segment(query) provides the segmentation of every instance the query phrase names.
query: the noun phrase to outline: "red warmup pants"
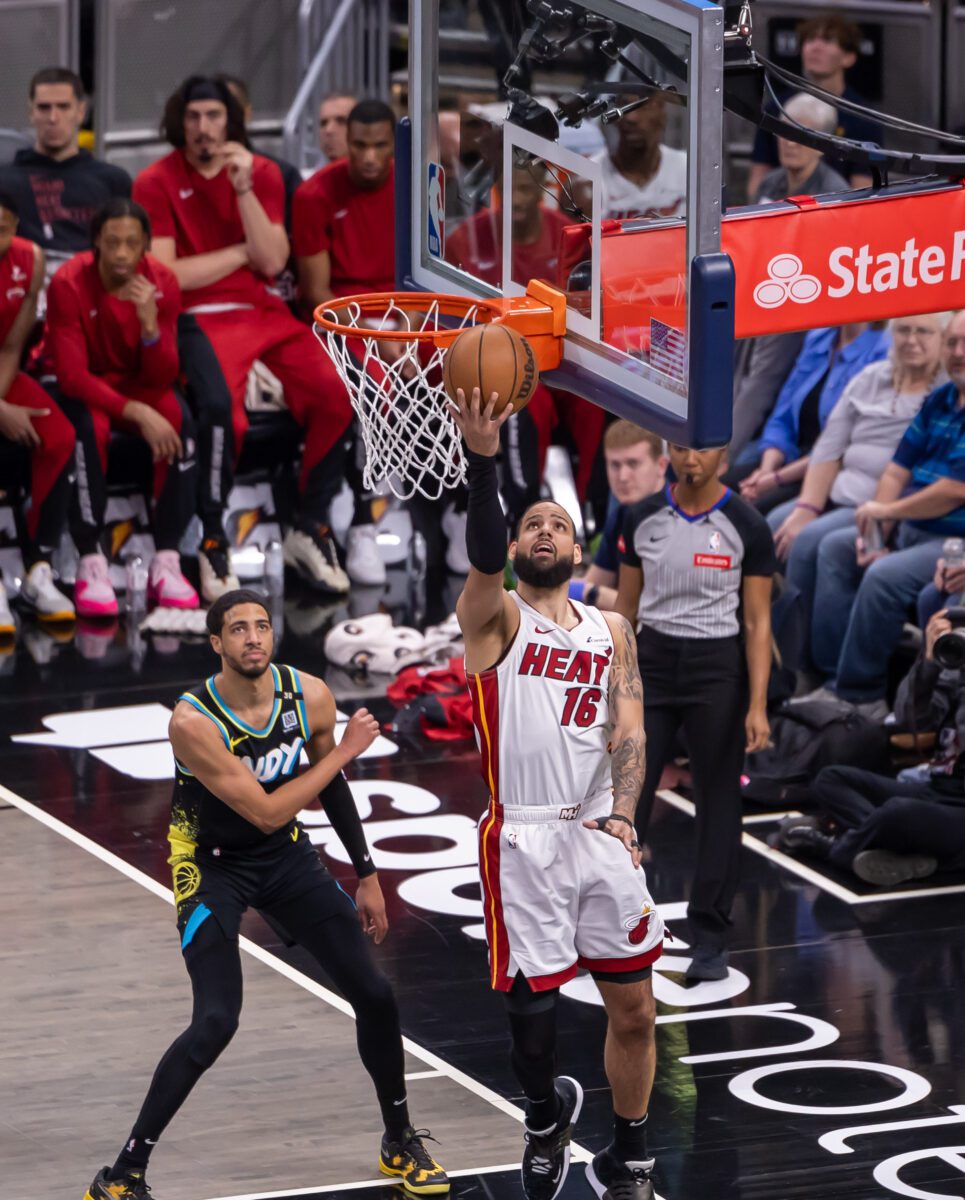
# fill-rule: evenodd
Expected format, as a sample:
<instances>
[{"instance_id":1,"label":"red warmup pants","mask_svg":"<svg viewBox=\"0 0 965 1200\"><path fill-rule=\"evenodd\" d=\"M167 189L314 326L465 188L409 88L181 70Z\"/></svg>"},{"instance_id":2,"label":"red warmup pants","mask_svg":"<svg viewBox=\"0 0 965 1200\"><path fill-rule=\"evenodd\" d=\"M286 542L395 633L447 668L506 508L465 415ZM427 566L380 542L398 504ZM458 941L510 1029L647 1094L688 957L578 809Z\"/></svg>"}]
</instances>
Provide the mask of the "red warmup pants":
<instances>
[{"instance_id":1,"label":"red warmup pants","mask_svg":"<svg viewBox=\"0 0 965 1200\"><path fill-rule=\"evenodd\" d=\"M44 388L27 374L20 372L15 377L5 399L10 405L48 411L48 416L32 418L32 423L41 439L41 445L31 449L31 498L25 514L28 535L32 540L36 539L43 506L55 484L74 454L75 436L73 426Z\"/></svg>"},{"instance_id":2,"label":"red warmup pants","mask_svg":"<svg viewBox=\"0 0 965 1200\"><path fill-rule=\"evenodd\" d=\"M581 502L585 501L596 458L606 421L606 412L599 406L566 391L550 388L540 382L527 409L536 427L538 443L538 478L542 479L547 451L557 424L564 424L576 446L579 458L575 475L576 490Z\"/></svg>"},{"instance_id":3,"label":"red warmup pants","mask_svg":"<svg viewBox=\"0 0 965 1200\"><path fill-rule=\"evenodd\" d=\"M305 434L305 450L299 486L304 491L310 473L340 439L351 423L352 411L348 396L333 364L308 327L302 324L285 307L273 308L243 309L220 313L195 313L195 318L214 349L232 399L232 422L236 458L249 423L244 401L249 370L257 358L278 378L284 389L286 407Z\"/></svg>"},{"instance_id":4,"label":"red warmup pants","mask_svg":"<svg viewBox=\"0 0 965 1200\"><path fill-rule=\"evenodd\" d=\"M178 396L170 389L162 391L140 387L132 382L118 382L111 385L126 398L144 403L166 418L180 436L182 432L183 411ZM111 432L112 427L131 433L138 433L136 428L121 420L114 421L107 413L100 409L88 408L102 474L106 475ZM164 491L170 470L178 469L177 464L170 465L164 460L153 465L153 499L158 500ZM183 447L186 458L194 456L188 454L188 447Z\"/></svg>"}]
</instances>

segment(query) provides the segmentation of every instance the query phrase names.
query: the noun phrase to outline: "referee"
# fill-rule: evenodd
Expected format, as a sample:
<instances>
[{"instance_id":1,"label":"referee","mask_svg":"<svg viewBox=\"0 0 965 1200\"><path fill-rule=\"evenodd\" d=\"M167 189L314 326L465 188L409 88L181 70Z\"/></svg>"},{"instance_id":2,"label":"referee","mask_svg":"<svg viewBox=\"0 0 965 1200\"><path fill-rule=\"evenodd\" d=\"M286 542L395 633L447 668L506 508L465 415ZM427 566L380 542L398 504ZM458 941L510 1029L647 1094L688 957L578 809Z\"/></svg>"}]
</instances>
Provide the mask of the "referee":
<instances>
[{"instance_id":1,"label":"referee","mask_svg":"<svg viewBox=\"0 0 965 1200\"><path fill-rule=\"evenodd\" d=\"M671 444L668 452L677 483L628 508L623 529L617 610L635 624L640 671L643 683L647 765L636 821L640 841L645 839L658 783L682 729L688 747L696 813L696 867L688 909L693 951L687 977L690 981L726 978L730 914L738 883L741 824L740 776L745 753L763 749L769 738L766 699L771 659L770 596L776 563L771 532L764 518L717 478L725 449L697 451Z\"/></svg>"}]
</instances>

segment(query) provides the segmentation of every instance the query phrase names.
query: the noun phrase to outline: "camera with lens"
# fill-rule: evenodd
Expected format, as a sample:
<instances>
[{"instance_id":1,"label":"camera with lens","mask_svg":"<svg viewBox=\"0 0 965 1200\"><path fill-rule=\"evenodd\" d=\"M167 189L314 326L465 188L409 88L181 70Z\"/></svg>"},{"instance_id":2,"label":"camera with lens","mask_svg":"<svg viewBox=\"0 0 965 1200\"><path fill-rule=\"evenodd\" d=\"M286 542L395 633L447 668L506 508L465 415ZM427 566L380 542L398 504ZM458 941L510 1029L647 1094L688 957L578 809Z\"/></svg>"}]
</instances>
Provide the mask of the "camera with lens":
<instances>
[{"instance_id":1,"label":"camera with lens","mask_svg":"<svg viewBox=\"0 0 965 1200\"><path fill-rule=\"evenodd\" d=\"M934 643L933 656L936 663L945 670L959 670L965 667L965 606L952 606L947 609L947 618L952 626L951 630L940 635Z\"/></svg>"}]
</instances>

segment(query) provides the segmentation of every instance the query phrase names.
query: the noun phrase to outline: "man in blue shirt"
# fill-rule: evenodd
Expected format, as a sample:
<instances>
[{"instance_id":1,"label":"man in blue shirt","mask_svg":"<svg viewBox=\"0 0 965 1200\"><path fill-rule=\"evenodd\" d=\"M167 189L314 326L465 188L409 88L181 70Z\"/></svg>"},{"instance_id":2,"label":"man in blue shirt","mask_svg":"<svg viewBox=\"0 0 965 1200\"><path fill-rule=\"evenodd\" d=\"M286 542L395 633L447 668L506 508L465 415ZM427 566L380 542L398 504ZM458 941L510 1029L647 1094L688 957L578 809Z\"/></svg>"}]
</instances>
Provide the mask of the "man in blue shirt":
<instances>
[{"instance_id":1,"label":"man in blue shirt","mask_svg":"<svg viewBox=\"0 0 965 1200\"><path fill-rule=\"evenodd\" d=\"M829 534L820 547L812 631L812 656L817 667L833 678L832 689L839 697L865 708L870 716L884 715L887 666L908 613L922 587L932 578L945 537L965 537L965 313L963 309L952 316L944 332L942 362L950 381L933 391L913 420L879 482L875 498L857 509L858 538L847 528ZM884 546L875 547L875 531L880 531Z\"/></svg>"}]
</instances>

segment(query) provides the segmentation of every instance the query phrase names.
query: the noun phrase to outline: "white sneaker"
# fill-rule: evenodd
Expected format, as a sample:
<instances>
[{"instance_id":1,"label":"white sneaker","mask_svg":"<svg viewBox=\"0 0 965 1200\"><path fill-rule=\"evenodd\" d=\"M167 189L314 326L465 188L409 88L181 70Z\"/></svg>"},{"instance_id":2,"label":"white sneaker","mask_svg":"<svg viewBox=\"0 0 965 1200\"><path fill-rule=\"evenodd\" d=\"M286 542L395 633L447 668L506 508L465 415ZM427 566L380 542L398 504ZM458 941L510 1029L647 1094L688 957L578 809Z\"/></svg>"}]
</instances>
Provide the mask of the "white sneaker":
<instances>
[{"instance_id":1,"label":"white sneaker","mask_svg":"<svg viewBox=\"0 0 965 1200\"><path fill-rule=\"evenodd\" d=\"M299 529L290 529L283 542L283 554L285 565L293 568L309 583L320 590L336 594L344 594L350 590L349 578L339 563L333 539L324 526L312 533Z\"/></svg>"},{"instance_id":2,"label":"white sneaker","mask_svg":"<svg viewBox=\"0 0 965 1200\"><path fill-rule=\"evenodd\" d=\"M21 602L30 607L39 619L51 621L63 621L74 620L75 614L74 603L55 586L51 565L44 561L37 561L28 573L22 585L20 595Z\"/></svg>"},{"instance_id":3,"label":"white sneaker","mask_svg":"<svg viewBox=\"0 0 965 1200\"><path fill-rule=\"evenodd\" d=\"M386 567L378 551L376 526L372 524L350 527L348 532L346 570L351 581L363 586L383 586L387 580Z\"/></svg>"},{"instance_id":4,"label":"white sneaker","mask_svg":"<svg viewBox=\"0 0 965 1200\"><path fill-rule=\"evenodd\" d=\"M202 541L198 554L202 598L206 603L212 604L228 591L238 589L241 585L233 569L230 547L225 539L207 538Z\"/></svg>"},{"instance_id":5,"label":"white sneaker","mask_svg":"<svg viewBox=\"0 0 965 1200\"><path fill-rule=\"evenodd\" d=\"M466 535L467 515L465 511L457 512L452 504L444 511L441 524L443 532L448 541L445 558L447 570L454 574L467 575L471 567L466 546Z\"/></svg>"},{"instance_id":6,"label":"white sneaker","mask_svg":"<svg viewBox=\"0 0 965 1200\"><path fill-rule=\"evenodd\" d=\"M0 581L0 637L9 637L15 634L16 630L15 622L12 614L4 585Z\"/></svg>"}]
</instances>

